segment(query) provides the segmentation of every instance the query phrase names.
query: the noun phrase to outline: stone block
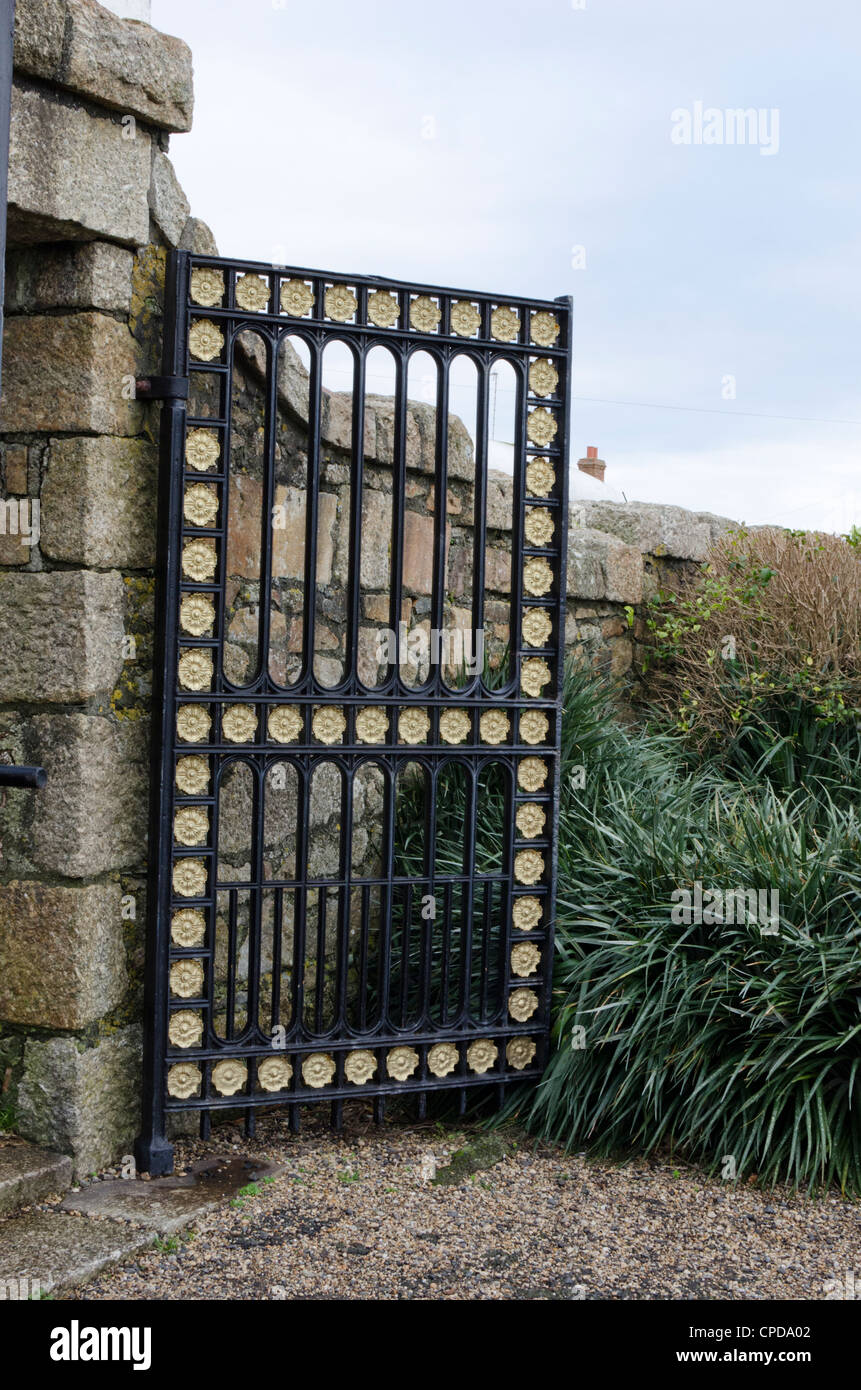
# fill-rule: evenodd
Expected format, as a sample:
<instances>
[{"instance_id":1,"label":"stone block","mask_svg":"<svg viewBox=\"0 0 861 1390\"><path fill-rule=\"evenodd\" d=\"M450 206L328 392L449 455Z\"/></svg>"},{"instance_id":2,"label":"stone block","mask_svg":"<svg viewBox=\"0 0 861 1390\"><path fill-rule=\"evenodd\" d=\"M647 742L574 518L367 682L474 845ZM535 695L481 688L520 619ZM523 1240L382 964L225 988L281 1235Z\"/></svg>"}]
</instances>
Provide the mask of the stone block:
<instances>
[{"instance_id":1,"label":"stone block","mask_svg":"<svg viewBox=\"0 0 861 1390\"><path fill-rule=\"evenodd\" d=\"M404 586L409 593L428 595L432 592L434 564L434 521L432 516L406 510L404 514L403 565Z\"/></svg>"},{"instance_id":2,"label":"stone block","mask_svg":"<svg viewBox=\"0 0 861 1390\"><path fill-rule=\"evenodd\" d=\"M34 864L41 870L59 873L70 878L87 878L117 869L142 867L146 860L148 791L147 731L139 722L125 721L120 724L93 714L50 714L33 717L32 727L37 739L38 760L46 769L49 780L34 804L31 847Z\"/></svg>"},{"instance_id":3,"label":"stone block","mask_svg":"<svg viewBox=\"0 0 861 1390\"><path fill-rule=\"evenodd\" d=\"M40 316L12 317L6 320L3 353L3 383L0 422L6 431L37 431L69 434L92 433L126 436L140 433L144 417L141 403L123 398L123 391L137 373L137 347L127 325L100 313L87 312L60 317Z\"/></svg>"},{"instance_id":4,"label":"stone block","mask_svg":"<svg viewBox=\"0 0 861 1390\"><path fill-rule=\"evenodd\" d=\"M132 246L145 244L149 236L148 196L151 176L151 139L145 131L138 129L134 139L125 139L119 118L97 115L37 90L23 88L13 85L8 192L8 235L9 245L103 237Z\"/></svg>"},{"instance_id":5,"label":"stone block","mask_svg":"<svg viewBox=\"0 0 861 1390\"><path fill-rule=\"evenodd\" d=\"M218 248L213 234L208 225L200 219L193 217L189 217L182 232L179 243L179 247L193 252L199 255L218 255Z\"/></svg>"},{"instance_id":6,"label":"stone block","mask_svg":"<svg viewBox=\"0 0 861 1390\"><path fill-rule=\"evenodd\" d=\"M637 502L625 503L585 500L579 504L585 527L614 535L626 543L637 547L641 553L700 562L706 560L712 536L736 523L706 513L696 514L677 506Z\"/></svg>"},{"instance_id":7,"label":"stone block","mask_svg":"<svg viewBox=\"0 0 861 1390\"><path fill-rule=\"evenodd\" d=\"M153 152L152 177L150 192L150 208L154 221L170 246L174 247L178 245L190 213L190 205L180 185L171 162L166 155L156 148Z\"/></svg>"},{"instance_id":8,"label":"stone block","mask_svg":"<svg viewBox=\"0 0 861 1390\"><path fill-rule=\"evenodd\" d=\"M117 572L99 574L80 571L0 574L0 648L5 656L0 666L0 701L24 700L45 703L77 701L112 691L123 665L123 581Z\"/></svg>"},{"instance_id":9,"label":"stone block","mask_svg":"<svg viewBox=\"0 0 861 1390\"><path fill-rule=\"evenodd\" d=\"M568 532L567 592L570 597L594 600L606 599L622 604L637 604L642 600L643 577L642 556L638 546L626 543L609 534L586 527L571 526Z\"/></svg>"},{"instance_id":10,"label":"stone block","mask_svg":"<svg viewBox=\"0 0 861 1390\"><path fill-rule=\"evenodd\" d=\"M96 1221L88 1217L50 1211L32 1210L0 1225L0 1264L5 1284L17 1281L18 1288L31 1289L33 1297L74 1288L92 1279L102 1271L151 1245L155 1235L154 1231L123 1222L106 1219Z\"/></svg>"},{"instance_id":11,"label":"stone block","mask_svg":"<svg viewBox=\"0 0 861 1390\"><path fill-rule=\"evenodd\" d=\"M158 451L148 440L98 436L52 439L48 452L48 466L41 496L41 548L44 555L65 562L103 568L146 568L155 565Z\"/></svg>"},{"instance_id":12,"label":"stone block","mask_svg":"<svg viewBox=\"0 0 861 1390\"><path fill-rule=\"evenodd\" d=\"M486 504L486 526L491 529L512 530L513 480L510 476L491 469L488 474Z\"/></svg>"},{"instance_id":13,"label":"stone block","mask_svg":"<svg viewBox=\"0 0 861 1390\"><path fill-rule=\"evenodd\" d=\"M12 248L7 259L5 303L8 313L30 313L61 308L82 310L93 309L128 314L131 302L133 255L129 250L110 242L93 241L83 243L53 246Z\"/></svg>"},{"instance_id":14,"label":"stone block","mask_svg":"<svg viewBox=\"0 0 861 1390\"><path fill-rule=\"evenodd\" d=\"M107 1013L121 1001L127 983L120 919L120 889L118 884L61 886L35 882L14 881L5 884L0 899L0 1018L8 1023L25 1024L52 1029L80 1029Z\"/></svg>"},{"instance_id":15,"label":"stone block","mask_svg":"<svg viewBox=\"0 0 861 1390\"><path fill-rule=\"evenodd\" d=\"M364 489L362 500L362 533L361 584L364 589L387 589L390 582L392 518L392 495Z\"/></svg>"},{"instance_id":16,"label":"stone block","mask_svg":"<svg viewBox=\"0 0 861 1390\"><path fill-rule=\"evenodd\" d=\"M142 23L128 23L92 0L17 0L14 57L15 68L91 98L94 102L135 116L162 129L185 132L191 128L193 99L191 52L184 42Z\"/></svg>"},{"instance_id":17,"label":"stone block","mask_svg":"<svg viewBox=\"0 0 861 1390\"><path fill-rule=\"evenodd\" d=\"M35 1203L48 1196L66 1191L71 1182L72 1166L68 1156L54 1153L23 1142L11 1141L0 1146L0 1217L13 1212L17 1208ZM0 1278L0 1288L6 1276L5 1271Z\"/></svg>"},{"instance_id":18,"label":"stone block","mask_svg":"<svg viewBox=\"0 0 861 1390\"><path fill-rule=\"evenodd\" d=\"M4 480L6 492L19 495L26 494L28 486L28 450L26 445L7 445L4 452Z\"/></svg>"},{"instance_id":19,"label":"stone block","mask_svg":"<svg viewBox=\"0 0 861 1390\"><path fill-rule=\"evenodd\" d=\"M71 1154L75 1177L82 1177L111 1163L116 1157L132 1151L132 1145L140 1127L140 1071L141 1037L138 1025L131 1025L101 1039L95 1047L87 1048L71 1036L28 1040L25 1048L23 1073L18 1092L18 1130L25 1139Z\"/></svg>"}]
</instances>

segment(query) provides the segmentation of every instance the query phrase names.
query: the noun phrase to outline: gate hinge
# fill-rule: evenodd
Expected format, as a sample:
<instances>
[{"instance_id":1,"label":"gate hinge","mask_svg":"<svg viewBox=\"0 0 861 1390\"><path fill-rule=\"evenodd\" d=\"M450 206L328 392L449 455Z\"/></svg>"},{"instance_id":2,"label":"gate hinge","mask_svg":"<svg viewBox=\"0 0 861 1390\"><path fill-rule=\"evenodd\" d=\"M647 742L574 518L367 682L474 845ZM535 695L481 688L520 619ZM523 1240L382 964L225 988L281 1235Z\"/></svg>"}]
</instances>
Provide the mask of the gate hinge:
<instances>
[{"instance_id":1,"label":"gate hinge","mask_svg":"<svg viewBox=\"0 0 861 1390\"><path fill-rule=\"evenodd\" d=\"M135 385L136 391L136 399L153 400L187 400L189 392L189 381L187 377L175 376L152 376L136 379Z\"/></svg>"}]
</instances>

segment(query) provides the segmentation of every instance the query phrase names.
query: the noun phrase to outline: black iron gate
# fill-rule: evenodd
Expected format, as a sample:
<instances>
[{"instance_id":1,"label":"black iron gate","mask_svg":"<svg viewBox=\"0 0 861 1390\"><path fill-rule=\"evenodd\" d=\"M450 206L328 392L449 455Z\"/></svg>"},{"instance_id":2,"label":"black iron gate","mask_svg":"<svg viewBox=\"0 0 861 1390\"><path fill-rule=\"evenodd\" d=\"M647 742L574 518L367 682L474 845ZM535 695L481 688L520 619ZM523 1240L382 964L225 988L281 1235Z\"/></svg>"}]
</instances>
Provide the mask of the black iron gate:
<instances>
[{"instance_id":1,"label":"black iron gate","mask_svg":"<svg viewBox=\"0 0 861 1390\"><path fill-rule=\"evenodd\" d=\"M141 1169L170 1172L167 1113L197 1110L206 1136L212 1110L242 1111L250 1131L259 1106L287 1105L296 1126L300 1103L331 1098L336 1125L345 1099L372 1096L378 1118L387 1095L453 1089L464 1104L468 1087L506 1084L541 1074L547 1046L556 848L561 664L564 624L570 300L543 302L175 253L167 270L164 378L139 383L139 393L163 398L158 625L143 1133L136 1152ZM431 372L429 400L411 395L418 353ZM472 386L470 428L457 416L466 374ZM392 362L388 394L377 390L381 348ZM333 360L349 390L325 384L325 363ZM499 439L500 401L508 410L507 438ZM496 459L514 471L508 482L489 467Z\"/></svg>"}]
</instances>

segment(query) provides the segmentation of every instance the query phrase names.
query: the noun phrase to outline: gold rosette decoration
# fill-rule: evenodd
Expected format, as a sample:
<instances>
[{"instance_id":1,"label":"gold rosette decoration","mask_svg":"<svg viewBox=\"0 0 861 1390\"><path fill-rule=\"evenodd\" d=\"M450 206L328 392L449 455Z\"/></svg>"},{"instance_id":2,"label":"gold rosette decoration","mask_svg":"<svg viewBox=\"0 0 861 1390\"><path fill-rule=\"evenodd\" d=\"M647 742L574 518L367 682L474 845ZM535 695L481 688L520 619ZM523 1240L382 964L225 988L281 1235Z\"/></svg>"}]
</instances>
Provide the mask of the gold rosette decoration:
<instances>
[{"instance_id":1,"label":"gold rosette decoration","mask_svg":"<svg viewBox=\"0 0 861 1390\"><path fill-rule=\"evenodd\" d=\"M553 315L545 311L541 311L532 314L531 321L531 337L533 342L540 346L547 347L553 347L560 331L560 325Z\"/></svg>"},{"instance_id":2,"label":"gold rosette decoration","mask_svg":"<svg viewBox=\"0 0 861 1390\"><path fill-rule=\"evenodd\" d=\"M555 485L555 471L547 459L537 457L532 459L527 463L526 474L527 490L530 495L540 497L548 496Z\"/></svg>"},{"instance_id":3,"label":"gold rosette decoration","mask_svg":"<svg viewBox=\"0 0 861 1390\"><path fill-rule=\"evenodd\" d=\"M182 998L196 998L202 996L204 985L204 972L202 963L198 960L184 959L173 963L170 970L170 989L173 994Z\"/></svg>"},{"instance_id":4,"label":"gold rosette decoration","mask_svg":"<svg viewBox=\"0 0 861 1390\"><path fill-rule=\"evenodd\" d=\"M205 938L205 918L203 912L199 909L183 908L173 914L171 922L171 936L174 943L178 946L185 948L192 948L201 944Z\"/></svg>"},{"instance_id":5,"label":"gold rosette decoration","mask_svg":"<svg viewBox=\"0 0 861 1390\"><path fill-rule=\"evenodd\" d=\"M506 1059L510 1067L517 1070L522 1070L530 1065L536 1054L537 1049L535 1042L530 1038L521 1036L512 1039L506 1046Z\"/></svg>"},{"instance_id":6,"label":"gold rosette decoration","mask_svg":"<svg viewBox=\"0 0 861 1390\"><path fill-rule=\"evenodd\" d=\"M382 290L371 292L368 298L367 315L370 322L381 328L388 328L397 323L400 313L399 305L395 296Z\"/></svg>"},{"instance_id":7,"label":"gold rosette decoration","mask_svg":"<svg viewBox=\"0 0 861 1390\"><path fill-rule=\"evenodd\" d=\"M257 1085L266 1092L276 1092L286 1088L289 1084L293 1074L292 1064L284 1057L267 1057L259 1065L257 1071Z\"/></svg>"},{"instance_id":8,"label":"gold rosette decoration","mask_svg":"<svg viewBox=\"0 0 861 1390\"><path fill-rule=\"evenodd\" d=\"M193 302L204 307L213 307L222 303L225 287L223 275L215 269L206 267L200 267L192 270L190 281L190 294Z\"/></svg>"},{"instance_id":9,"label":"gold rosette decoration","mask_svg":"<svg viewBox=\"0 0 861 1390\"><path fill-rule=\"evenodd\" d=\"M346 720L342 707L332 706L320 706L315 710L312 720L312 733L319 741L329 745L341 742L346 728Z\"/></svg>"},{"instance_id":10,"label":"gold rosette decoration","mask_svg":"<svg viewBox=\"0 0 861 1390\"><path fill-rule=\"evenodd\" d=\"M209 319L199 319L193 323L189 332L188 343L190 354L198 360L209 361L215 359L221 354L225 341L224 336L219 327Z\"/></svg>"},{"instance_id":11,"label":"gold rosette decoration","mask_svg":"<svg viewBox=\"0 0 861 1390\"><path fill-rule=\"evenodd\" d=\"M180 739L189 742L205 742L208 738L212 722L209 714L205 707L197 705L182 705L177 714L177 732Z\"/></svg>"},{"instance_id":12,"label":"gold rosette decoration","mask_svg":"<svg viewBox=\"0 0 861 1390\"><path fill-rule=\"evenodd\" d=\"M280 298L281 308L284 313L293 317L304 317L314 305L315 297L311 288L306 282L295 278L281 283Z\"/></svg>"},{"instance_id":13,"label":"gold rosette decoration","mask_svg":"<svg viewBox=\"0 0 861 1390\"><path fill-rule=\"evenodd\" d=\"M178 758L176 766L175 780L178 790L187 795L202 795L208 790L210 779L209 764L207 758L196 756L184 756Z\"/></svg>"},{"instance_id":14,"label":"gold rosette decoration","mask_svg":"<svg viewBox=\"0 0 861 1390\"><path fill-rule=\"evenodd\" d=\"M430 333L436 330L441 317L441 311L437 302L427 296L419 296L410 303L410 324L415 330Z\"/></svg>"},{"instance_id":15,"label":"gold rosette decoration","mask_svg":"<svg viewBox=\"0 0 861 1390\"><path fill-rule=\"evenodd\" d=\"M247 274L237 279L235 286L235 302L242 309L252 312L261 312L267 308L270 300L270 289L266 280L255 274Z\"/></svg>"},{"instance_id":16,"label":"gold rosette decoration","mask_svg":"<svg viewBox=\"0 0 861 1390\"><path fill-rule=\"evenodd\" d=\"M553 571L548 562L543 556L529 558L524 564L523 577L524 587L526 591L535 596L540 597L547 593L552 587L554 578Z\"/></svg>"},{"instance_id":17,"label":"gold rosette decoration","mask_svg":"<svg viewBox=\"0 0 861 1390\"><path fill-rule=\"evenodd\" d=\"M377 1062L374 1053L368 1050L358 1050L348 1054L345 1060L344 1069L344 1074L347 1080L356 1085L363 1085L373 1077L377 1069Z\"/></svg>"},{"instance_id":18,"label":"gold rosette decoration","mask_svg":"<svg viewBox=\"0 0 861 1390\"><path fill-rule=\"evenodd\" d=\"M193 1063L180 1063L169 1068L167 1086L169 1096L181 1099L188 1099L198 1094L202 1078L201 1070Z\"/></svg>"},{"instance_id":19,"label":"gold rosette decoration","mask_svg":"<svg viewBox=\"0 0 861 1390\"><path fill-rule=\"evenodd\" d=\"M533 990L526 988L516 989L509 997L508 1006L510 1016L518 1022L526 1022L538 1008L539 1004L538 998Z\"/></svg>"},{"instance_id":20,"label":"gold rosette decoration","mask_svg":"<svg viewBox=\"0 0 861 1390\"><path fill-rule=\"evenodd\" d=\"M532 793L539 791L546 783L549 771L547 764L541 758L529 756L520 761L517 770L517 779L519 787L524 791Z\"/></svg>"},{"instance_id":21,"label":"gold rosette decoration","mask_svg":"<svg viewBox=\"0 0 861 1390\"><path fill-rule=\"evenodd\" d=\"M554 394L558 385L559 378L557 369L550 359L537 359L531 365L529 371L529 383L532 393L537 396L546 397Z\"/></svg>"},{"instance_id":22,"label":"gold rosette decoration","mask_svg":"<svg viewBox=\"0 0 861 1390\"><path fill-rule=\"evenodd\" d=\"M541 647L546 645L552 633L552 618L545 608L530 607L524 611L522 622L522 633L524 641L531 647Z\"/></svg>"},{"instance_id":23,"label":"gold rosette decoration","mask_svg":"<svg viewBox=\"0 0 861 1390\"><path fill-rule=\"evenodd\" d=\"M269 737L275 741L284 744L296 741L301 735L303 728L303 716L298 706L278 706L269 713L267 726Z\"/></svg>"},{"instance_id":24,"label":"gold rosette decoration","mask_svg":"<svg viewBox=\"0 0 861 1390\"><path fill-rule=\"evenodd\" d=\"M545 447L551 443L558 431L558 424L552 413L545 407L541 406L529 413L527 420L527 438L539 447Z\"/></svg>"},{"instance_id":25,"label":"gold rosette decoration","mask_svg":"<svg viewBox=\"0 0 861 1390\"><path fill-rule=\"evenodd\" d=\"M330 1054L320 1053L313 1053L305 1057L302 1064L302 1076L306 1085L313 1089L322 1088L330 1084L336 1070L336 1065Z\"/></svg>"},{"instance_id":26,"label":"gold rosette decoration","mask_svg":"<svg viewBox=\"0 0 861 1390\"><path fill-rule=\"evenodd\" d=\"M472 302L465 300L457 300L451 304L450 318L451 330L455 335L463 337L471 337L475 335L481 325L481 316L479 310Z\"/></svg>"},{"instance_id":27,"label":"gold rosette decoration","mask_svg":"<svg viewBox=\"0 0 861 1390\"><path fill-rule=\"evenodd\" d=\"M364 707L356 714L355 725L356 737L358 741L371 744L383 743L389 727L389 719L384 707Z\"/></svg>"},{"instance_id":28,"label":"gold rosette decoration","mask_svg":"<svg viewBox=\"0 0 861 1390\"><path fill-rule=\"evenodd\" d=\"M220 446L218 436L214 431L203 428L197 428L189 431L186 438L186 466L196 471L209 471L214 467L220 457Z\"/></svg>"},{"instance_id":29,"label":"gold rosette decoration","mask_svg":"<svg viewBox=\"0 0 861 1390\"><path fill-rule=\"evenodd\" d=\"M185 858L177 861L174 866L173 873L173 884L174 892L180 896L187 897L195 897L202 896L206 890L207 876L206 866L203 860L197 859Z\"/></svg>"},{"instance_id":30,"label":"gold rosette decoration","mask_svg":"<svg viewBox=\"0 0 861 1390\"><path fill-rule=\"evenodd\" d=\"M232 742L238 743L249 742L257 735L258 717L256 709L249 705L233 705L225 708L223 712L221 724L223 737Z\"/></svg>"},{"instance_id":31,"label":"gold rosette decoration","mask_svg":"<svg viewBox=\"0 0 861 1390\"><path fill-rule=\"evenodd\" d=\"M450 1074L456 1067L459 1059L457 1047L451 1043L439 1043L431 1047L428 1052L427 1059L428 1069L432 1075L441 1077Z\"/></svg>"},{"instance_id":32,"label":"gold rosette decoration","mask_svg":"<svg viewBox=\"0 0 861 1390\"><path fill-rule=\"evenodd\" d=\"M467 1049L467 1063L470 1069L479 1074L489 1071L494 1065L498 1057L498 1048L492 1040L482 1039L473 1042Z\"/></svg>"},{"instance_id":33,"label":"gold rosette decoration","mask_svg":"<svg viewBox=\"0 0 861 1390\"><path fill-rule=\"evenodd\" d=\"M513 341L518 335L521 325L520 315L511 307L500 306L495 309L491 316L491 333L494 339L506 342Z\"/></svg>"},{"instance_id":34,"label":"gold rosette decoration","mask_svg":"<svg viewBox=\"0 0 861 1390\"><path fill-rule=\"evenodd\" d=\"M399 710L398 725L398 731L401 742L408 744L416 744L426 741L431 725L430 719L425 709L418 707L406 707Z\"/></svg>"},{"instance_id":35,"label":"gold rosette decoration","mask_svg":"<svg viewBox=\"0 0 861 1390\"><path fill-rule=\"evenodd\" d=\"M521 713L519 723L520 737L522 741L532 745L537 745L546 740L549 732L549 720L543 711L529 710Z\"/></svg>"},{"instance_id":36,"label":"gold rosette decoration","mask_svg":"<svg viewBox=\"0 0 861 1390\"><path fill-rule=\"evenodd\" d=\"M526 514L524 531L527 540L531 546L542 548L550 547L554 532L554 521L551 512L545 507L530 508Z\"/></svg>"},{"instance_id":37,"label":"gold rosette decoration","mask_svg":"<svg viewBox=\"0 0 861 1390\"><path fill-rule=\"evenodd\" d=\"M217 566L217 556L214 538L198 538L186 543L183 550L182 559L182 565L183 571L187 577L199 583L208 582L214 577Z\"/></svg>"},{"instance_id":38,"label":"gold rosette decoration","mask_svg":"<svg viewBox=\"0 0 861 1390\"><path fill-rule=\"evenodd\" d=\"M530 895L516 897L512 912L512 918L514 926L521 931L529 931L538 926L541 920L542 911L540 898Z\"/></svg>"},{"instance_id":39,"label":"gold rosette decoration","mask_svg":"<svg viewBox=\"0 0 861 1390\"><path fill-rule=\"evenodd\" d=\"M187 593L183 596L180 608L180 623L183 630L193 636L201 636L212 631L215 619L215 610L211 598L207 595L196 593Z\"/></svg>"},{"instance_id":40,"label":"gold rosette decoration","mask_svg":"<svg viewBox=\"0 0 861 1390\"><path fill-rule=\"evenodd\" d=\"M442 740L450 744L458 744L464 741L469 735L471 727L470 717L466 710L460 709L447 709L441 714L439 724L439 732Z\"/></svg>"},{"instance_id":41,"label":"gold rosette decoration","mask_svg":"<svg viewBox=\"0 0 861 1390\"><path fill-rule=\"evenodd\" d=\"M419 1064L419 1055L411 1046L398 1046L388 1052L386 1060L386 1068L388 1076L398 1081L405 1081L415 1072Z\"/></svg>"},{"instance_id":42,"label":"gold rosette decoration","mask_svg":"<svg viewBox=\"0 0 861 1390\"><path fill-rule=\"evenodd\" d=\"M192 846L205 843L209 832L209 816L206 808L198 806L182 807L176 811L174 822L174 836L178 843L188 846Z\"/></svg>"},{"instance_id":43,"label":"gold rosette decoration","mask_svg":"<svg viewBox=\"0 0 861 1390\"><path fill-rule=\"evenodd\" d=\"M200 1045L203 1035L203 1021L199 1014L190 1010L180 1010L171 1014L168 1030L169 1041L173 1046L184 1049Z\"/></svg>"},{"instance_id":44,"label":"gold rosette decoration","mask_svg":"<svg viewBox=\"0 0 861 1390\"><path fill-rule=\"evenodd\" d=\"M324 301L326 315L331 319L338 322L346 322L354 317L357 307L357 300L355 295L348 286L341 284L332 286L326 291Z\"/></svg>"},{"instance_id":45,"label":"gold rosette decoration","mask_svg":"<svg viewBox=\"0 0 861 1390\"><path fill-rule=\"evenodd\" d=\"M195 483L186 489L184 497L184 516L192 526L207 527L212 526L218 514L218 497L214 488L210 485Z\"/></svg>"},{"instance_id":46,"label":"gold rosette decoration","mask_svg":"<svg viewBox=\"0 0 861 1390\"><path fill-rule=\"evenodd\" d=\"M543 833L546 822L546 813L538 803L530 802L521 804L518 808L516 814L516 825L522 837L530 839L538 837Z\"/></svg>"},{"instance_id":47,"label":"gold rosette decoration","mask_svg":"<svg viewBox=\"0 0 861 1390\"><path fill-rule=\"evenodd\" d=\"M213 665L211 653L208 648L192 648L183 650L180 656L178 664L178 676L181 686L186 689L195 690L208 690L211 686L213 674Z\"/></svg>"},{"instance_id":48,"label":"gold rosette decoration","mask_svg":"<svg viewBox=\"0 0 861 1390\"><path fill-rule=\"evenodd\" d=\"M510 720L503 710L489 710L482 714L479 721L479 730L481 739L488 744L499 745L507 739L510 731Z\"/></svg>"},{"instance_id":49,"label":"gold rosette decoration","mask_svg":"<svg viewBox=\"0 0 861 1390\"><path fill-rule=\"evenodd\" d=\"M529 885L534 884L540 880L544 872L545 866L543 855L535 850L521 850L515 855L514 868L515 877L519 882Z\"/></svg>"},{"instance_id":50,"label":"gold rosette decoration","mask_svg":"<svg viewBox=\"0 0 861 1390\"><path fill-rule=\"evenodd\" d=\"M540 697L543 687L552 680L552 673L548 664L541 658L529 658L523 662L521 669L521 688L528 695L534 697Z\"/></svg>"},{"instance_id":51,"label":"gold rosette decoration","mask_svg":"<svg viewBox=\"0 0 861 1390\"><path fill-rule=\"evenodd\" d=\"M247 1065L239 1059L226 1059L219 1062L213 1067L211 1075L213 1085L218 1092L223 1095L231 1095L241 1090L247 1083Z\"/></svg>"},{"instance_id":52,"label":"gold rosette decoration","mask_svg":"<svg viewBox=\"0 0 861 1390\"><path fill-rule=\"evenodd\" d=\"M531 942L520 942L513 946L511 952L511 970L514 975L523 978L536 973L541 960L541 955L537 946Z\"/></svg>"}]
</instances>

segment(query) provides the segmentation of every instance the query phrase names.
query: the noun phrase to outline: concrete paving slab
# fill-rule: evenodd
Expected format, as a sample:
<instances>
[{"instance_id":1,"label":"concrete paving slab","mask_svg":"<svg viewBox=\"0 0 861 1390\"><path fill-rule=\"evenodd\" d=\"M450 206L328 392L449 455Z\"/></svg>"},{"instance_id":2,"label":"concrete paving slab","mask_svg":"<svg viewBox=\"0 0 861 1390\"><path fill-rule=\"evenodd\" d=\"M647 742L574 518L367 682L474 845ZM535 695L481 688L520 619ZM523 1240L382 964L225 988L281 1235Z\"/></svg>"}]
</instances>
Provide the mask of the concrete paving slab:
<instances>
[{"instance_id":1,"label":"concrete paving slab","mask_svg":"<svg viewBox=\"0 0 861 1390\"><path fill-rule=\"evenodd\" d=\"M68 1156L45 1150L22 1141L11 1139L0 1144L0 1215L4 1215L24 1206L37 1202L49 1195L62 1193L70 1186L72 1177L72 1163Z\"/></svg>"},{"instance_id":2,"label":"concrete paving slab","mask_svg":"<svg viewBox=\"0 0 861 1390\"><path fill-rule=\"evenodd\" d=\"M211 1157L195 1163L186 1175L147 1180L141 1179L113 1180L92 1183L78 1192L70 1193L61 1204L64 1211L141 1223L161 1235L172 1235L236 1194L248 1183L277 1175L284 1170L279 1166L250 1159Z\"/></svg>"},{"instance_id":3,"label":"concrete paving slab","mask_svg":"<svg viewBox=\"0 0 861 1390\"><path fill-rule=\"evenodd\" d=\"M0 1222L0 1293L7 1299L27 1299L47 1292L67 1289L89 1280L108 1266L122 1260L152 1244L156 1233L151 1230L136 1229L124 1221L98 1220L56 1211L48 1212L34 1211Z\"/></svg>"}]
</instances>

